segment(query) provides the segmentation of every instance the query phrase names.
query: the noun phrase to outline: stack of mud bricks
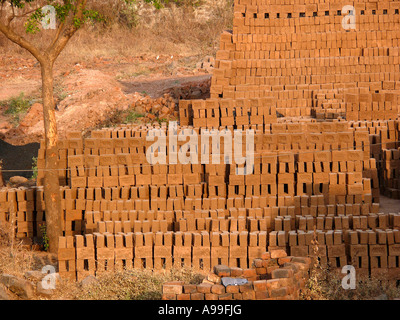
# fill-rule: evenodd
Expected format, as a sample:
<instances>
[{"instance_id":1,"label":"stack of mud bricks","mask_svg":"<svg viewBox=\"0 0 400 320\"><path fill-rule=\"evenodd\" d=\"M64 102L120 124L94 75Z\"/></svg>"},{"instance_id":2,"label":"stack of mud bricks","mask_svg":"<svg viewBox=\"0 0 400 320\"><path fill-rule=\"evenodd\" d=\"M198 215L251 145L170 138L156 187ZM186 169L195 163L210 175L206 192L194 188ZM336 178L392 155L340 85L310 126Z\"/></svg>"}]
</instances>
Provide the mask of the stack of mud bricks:
<instances>
[{"instance_id":1,"label":"stack of mud bricks","mask_svg":"<svg viewBox=\"0 0 400 320\"><path fill-rule=\"evenodd\" d=\"M66 139L62 139L58 140L57 144L58 150L58 170L59 182L61 186L67 185L67 181L71 178L67 169L67 161L69 156L79 155L83 155L83 140L81 132L68 132L66 135ZM43 139L40 144L40 148L38 153L37 162L37 186L44 186L45 160L45 142ZM81 171L78 172L82 175ZM77 174L76 172L73 173Z\"/></svg>"},{"instance_id":2,"label":"stack of mud bricks","mask_svg":"<svg viewBox=\"0 0 400 320\"><path fill-rule=\"evenodd\" d=\"M277 111L285 116L306 116L311 114L315 92L322 90L331 91L341 89L364 88L370 93L380 91L399 92L399 42L400 34L398 29L400 4L392 1L351 3L343 1L331 3L321 1L311 4L304 0L300 0L290 4L285 4L272 0L267 0L256 4L246 0L236 0L234 10L233 31L222 33L211 86L211 98L226 98L235 99L242 98L275 97L277 101ZM356 21L356 30L346 30L341 23L349 11L342 14L342 8L347 5L354 6ZM397 106L385 105L380 110L394 112ZM343 115L343 111L335 112L337 116ZM343 99L338 99L337 104L342 103Z\"/></svg>"},{"instance_id":3,"label":"stack of mud bricks","mask_svg":"<svg viewBox=\"0 0 400 320\"><path fill-rule=\"evenodd\" d=\"M398 149L391 149L387 150L387 149L383 150L383 155L381 171L383 176L382 177L383 180L382 187L383 194L391 198L400 199L400 148Z\"/></svg>"},{"instance_id":4,"label":"stack of mud bricks","mask_svg":"<svg viewBox=\"0 0 400 320\"><path fill-rule=\"evenodd\" d=\"M90 275L100 275L106 272L110 272L118 270L133 269L134 258L133 233L122 234L122 233L116 235L110 234L102 234L96 233L92 235L59 237L58 261L59 271L61 277L79 281Z\"/></svg>"},{"instance_id":5,"label":"stack of mud bricks","mask_svg":"<svg viewBox=\"0 0 400 320\"><path fill-rule=\"evenodd\" d=\"M363 175L367 178L371 178L372 186L372 191L374 199L379 197L379 192L390 197L396 197L396 191L391 191L397 189L392 187L391 179L386 179L387 176L392 176L394 172L390 172L391 165L395 165L395 161L392 160L392 150L395 155L399 146L399 121L387 120L381 120L379 121L363 121L349 122L350 127L354 129L355 133L366 130L369 134L370 146L370 159L376 161L374 165L377 170L371 170L364 167L364 171Z\"/></svg>"},{"instance_id":6,"label":"stack of mud bricks","mask_svg":"<svg viewBox=\"0 0 400 320\"><path fill-rule=\"evenodd\" d=\"M343 230L331 230L325 231L321 230L311 231L306 231L298 230L296 231L283 232L288 235L288 245L290 249L290 254L300 256L309 256L318 258L319 264L323 267L329 267L331 271L340 268L340 269L347 264L346 246L343 240Z\"/></svg>"},{"instance_id":7,"label":"stack of mud bricks","mask_svg":"<svg viewBox=\"0 0 400 320\"><path fill-rule=\"evenodd\" d=\"M350 231L346 232L347 251L349 259L349 263L358 269L359 272L376 278L393 281L400 280L399 266L400 244L400 231L397 229L377 229L373 230L364 230Z\"/></svg>"},{"instance_id":8,"label":"stack of mud bricks","mask_svg":"<svg viewBox=\"0 0 400 320\"><path fill-rule=\"evenodd\" d=\"M276 250L277 251L264 252L257 258L252 261L250 268L229 267L221 264L214 267L214 272L208 275L201 284L197 285L186 284L183 282L168 282L163 284L162 290L163 294L162 299L165 300L277 300L291 300L299 298L300 291L304 288L311 262L310 258L306 258L287 256L286 251ZM224 285L224 278L241 279L244 284L236 285Z\"/></svg>"},{"instance_id":9,"label":"stack of mud bricks","mask_svg":"<svg viewBox=\"0 0 400 320\"><path fill-rule=\"evenodd\" d=\"M375 120L395 120L398 116L399 112L398 93L389 93L385 92L381 93L366 93L354 94L349 93L345 95L346 115L346 119L349 121L368 120L368 121Z\"/></svg>"},{"instance_id":10,"label":"stack of mud bricks","mask_svg":"<svg viewBox=\"0 0 400 320\"><path fill-rule=\"evenodd\" d=\"M341 118L346 118L346 109L344 101L344 89L333 89L324 89L313 91L313 100L311 114L314 117L319 120L327 120Z\"/></svg>"},{"instance_id":11,"label":"stack of mud bricks","mask_svg":"<svg viewBox=\"0 0 400 320\"><path fill-rule=\"evenodd\" d=\"M250 129L258 130L262 132L265 130L264 125L277 122L275 102L273 97L264 97L266 98L240 99L219 99L197 100L183 100L179 102L180 114L180 125L192 125L196 128L200 128L217 129L221 127L229 129L241 129L243 130Z\"/></svg>"},{"instance_id":12,"label":"stack of mud bricks","mask_svg":"<svg viewBox=\"0 0 400 320\"><path fill-rule=\"evenodd\" d=\"M0 189L0 225L7 233L10 232L17 238L23 242L23 245L30 246L33 242L33 238L37 236L38 234L36 227L35 195L35 189L31 188L20 187L18 188L6 188Z\"/></svg>"},{"instance_id":13,"label":"stack of mud bricks","mask_svg":"<svg viewBox=\"0 0 400 320\"><path fill-rule=\"evenodd\" d=\"M399 280L398 255L398 243L400 220L400 214L375 214L371 213L363 216L350 215L304 216L296 216L296 220L289 216L278 216L274 222L275 230L269 233L269 250L278 248L285 249L293 256L317 257L322 267L328 267L332 270L339 270L345 265L349 264L360 270L360 274L373 276L385 280Z\"/></svg>"}]
</instances>

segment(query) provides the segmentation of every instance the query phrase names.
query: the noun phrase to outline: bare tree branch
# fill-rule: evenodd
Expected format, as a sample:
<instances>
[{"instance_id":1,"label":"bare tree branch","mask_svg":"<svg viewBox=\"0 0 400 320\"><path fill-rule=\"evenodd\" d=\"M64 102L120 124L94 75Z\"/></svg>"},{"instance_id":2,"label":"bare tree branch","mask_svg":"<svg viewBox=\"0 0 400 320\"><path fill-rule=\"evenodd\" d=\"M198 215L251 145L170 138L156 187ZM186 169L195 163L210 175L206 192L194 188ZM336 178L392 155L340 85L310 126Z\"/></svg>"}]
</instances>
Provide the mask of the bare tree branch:
<instances>
[{"instance_id":1,"label":"bare tree branch","mask_svg":"<svg viewBox=\"0 0 400 320\"><path fill-rule=\"evenodd\" d=\"M27 15L32 13L41 8L42 7L38 7L36 8L23 13L20 15L15 15L15 18L19 18L26 17Z\"/></svg>"},{"instance_id":2,"label":"bare tree branch","mask_svg":"<svg viewBox=\"0 0 400 320\"><path fill-rule=\"evenodd\" d=\"M64 20L63 22L61 22L57 29L57 31L51 44L50 47L54 47L53 46L58 39L59 39L60 35L64 28L65 24Z\"/></svg>"},{"instance_id":3,"label":"bare tree branch","mask_svg":"<svg viewBox=\"0 0 400 320\"><path fill-rule=\"evenodd\" d=\"M10 27L4 24L0 21L0 32L2 32L8 39L27 50L28 51L40 62L44 61L45 57L40 51L38 48L37 48L30 42L20 35L19 35L13 31Z\"/></svg>"},{"instance_id":4,"label":"bare tree branch","mask_svg":"<svg viewBox=\"0 0 400 320\"><path fill-rule=\"evenodd\" d=\"M3 1L1 2L0 15L0 19L2 17L3 13L5 11L4 9L3 11L5 2Z\"/></svg>"},{"instance_id":5,"label":"bare tree branch","mask_svg":"<svg viewBox=\"0 0 400 320\"><path fill-rule=\"evenodd\" d=\"M9 26L14 18L15 18L15 11L14 6L11 2L12 15L7 19L7 26Z\"/></svg>"},{"instance_id":6,"label":"bare tree branch","mask_svg":"<svg viewBox=\"0 0 400 320\"><path fill-rule=\"evenodd\" d=\"M68 42L77 31L80 27L75 25L75 19L84 19L84 11L86 7L87 0L79 0L76 5L77 11L68 22L65 27L63 31L57 32L56 37L53 42L51 46L45 51L48 53L52 60L56 59L65 47Z\"/></svg>"}]
</instances>

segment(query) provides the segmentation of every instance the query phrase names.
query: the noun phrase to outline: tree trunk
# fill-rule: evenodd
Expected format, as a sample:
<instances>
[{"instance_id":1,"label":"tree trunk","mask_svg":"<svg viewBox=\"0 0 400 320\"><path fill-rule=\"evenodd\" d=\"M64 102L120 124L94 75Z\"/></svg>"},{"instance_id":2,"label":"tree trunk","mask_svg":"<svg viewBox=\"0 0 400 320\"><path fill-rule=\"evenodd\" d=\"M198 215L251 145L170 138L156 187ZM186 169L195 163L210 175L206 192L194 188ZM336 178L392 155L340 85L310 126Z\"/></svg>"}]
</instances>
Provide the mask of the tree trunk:
<instances>
[{"instance_id":1,"label":"tree trunk","mask_svg":"<svg viewBox=\"0 0 400 320\"><path fill-rule=\"evenodd\" d=\"M45 139L45 154L44 194L46 225L46 231L49 242L49 251L53 253L57 253L59 236L62 236L61 225L61 203L59 190L58 157L58 150L57 146L58 138L55 114L55 105L53 93L53 61L47 59L41 63L42 83L43 113L44 117Z\"/></svg>"},{"instance_id":2,"label":"tree trunk","mask_svg":"<svg viewBox=\"0 0 400 320\"><path fill-rule=\"evenodd\" d=\"M2 173L2 160L0 160L0 188L5 186L5 184Z\"/></svg>"}]
</instances>

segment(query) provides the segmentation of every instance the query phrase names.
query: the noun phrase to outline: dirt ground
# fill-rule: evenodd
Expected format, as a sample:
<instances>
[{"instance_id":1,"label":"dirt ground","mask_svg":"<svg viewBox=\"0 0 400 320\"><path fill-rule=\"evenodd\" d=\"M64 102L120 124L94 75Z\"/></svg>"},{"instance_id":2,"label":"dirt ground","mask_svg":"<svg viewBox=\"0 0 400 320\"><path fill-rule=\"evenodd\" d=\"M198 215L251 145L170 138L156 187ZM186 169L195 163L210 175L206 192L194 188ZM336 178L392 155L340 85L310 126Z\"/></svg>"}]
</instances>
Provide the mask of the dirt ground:
<instances>
[{"instance_id":1,"label":"dirt ground","mask_svg":"<svg viewBox=\"0 0 400 320\"><path fill-rule=\"evenodd\" d=\"M160 56L154 57L139 56L141 57L110 57L94 58L90 60L78 63L58 62L55 67L55 82L54 91L57 107L56 115L60 139L65 136L66 131L83 131L94 127L105 120L114 110L126 110L143 97L157 98L162 97L164 93L186 86L201 84L210 80L211 76L209 69L195 68L199 63L199 57ZM23 145L29 143L39 142L43 137L43 122L42 118L40 68L35 59L10 56L0 56L0 103L16 97L22 93L33 104L27 114L22 116L18 125L12 123L10 116L5 114L6 107L0 105L0 139L14 145Z\"/></svg>"},{"instance_id":2,"label":"dirt ground","mask_svg":"<svg viewBox=\"0 0 400 320\"><path fill-rule=\"evenodd\" d=\"M400 200L398 199L392 199L381 195L380 198L380 212L385 213L399 213L400 211Z\"/></svg>"}]
</instances>

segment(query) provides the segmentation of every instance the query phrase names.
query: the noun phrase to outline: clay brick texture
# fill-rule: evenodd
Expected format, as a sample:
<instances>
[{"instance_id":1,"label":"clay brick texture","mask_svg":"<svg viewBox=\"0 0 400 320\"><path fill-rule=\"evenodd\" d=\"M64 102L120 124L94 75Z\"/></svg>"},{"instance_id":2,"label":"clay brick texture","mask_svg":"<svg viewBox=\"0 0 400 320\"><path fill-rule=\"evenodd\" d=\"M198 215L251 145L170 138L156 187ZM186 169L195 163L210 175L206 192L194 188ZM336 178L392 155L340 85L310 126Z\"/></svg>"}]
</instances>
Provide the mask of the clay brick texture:
<instances>
[{"instance_id":1,"label":"clay brick texture","mask_svg":"<svg viewBox=\"0 0 400 320\"><path fill-rule=\"evenodd\" d=\"M60 185L62 234L59 239L58 261L60 276L80 280L87 276L131 268L156 270L186 267L211 272L206 283L196 286L179 283L164 284L164 299L185 300L296 299L307 275L309 260L317 247L320 264L336 270L350 263L361 273L395 281L400 279L400 212L385 213L380 209L381 194L400 200L399 41L400 1L363 1L355 3L356 29L345 30L342 25L344 2L308 1L234 0L233 30L222 34L211 83L210 98L203 100L183 100L178 103L180 120L175 129L187 140L176 139L169 123L129 124L93 131L87 138L77 131L58 141L58 168ZM0 224L14 227L16 237L27 246L35 246L43 236L46 209L43 190L45 159L45 148L42 140L37 162L38 174L36 187L0 188ZM225 161L224 155L212 154L206 162L195 152L190 164L172 160L190 139L212 129L227 132L254 130L254 143L252 173L245 175L237 174L244 166L238 161ZM218 145L232 155L236 148L246 153L250 142L245 136L240 143L235 141L229 150L229 141L219 137ZM247 283L237 286L225 286L220 282L224 277L246 279ZM166 163L150 164L147 157L150 151L157 157L166 157ZM153 143L163 135L165 147L155 148ZM163 134L152 136L154 128Z\"/></svg>"}]
</instances>

